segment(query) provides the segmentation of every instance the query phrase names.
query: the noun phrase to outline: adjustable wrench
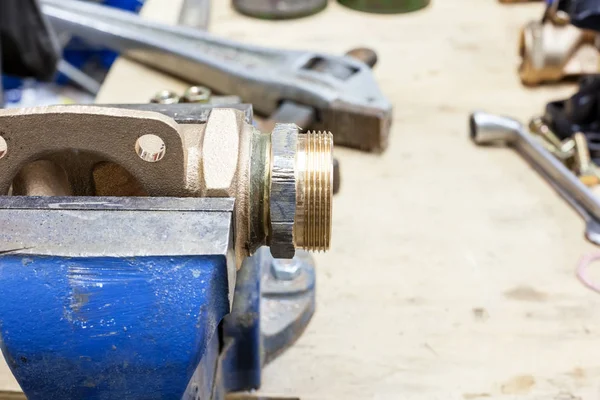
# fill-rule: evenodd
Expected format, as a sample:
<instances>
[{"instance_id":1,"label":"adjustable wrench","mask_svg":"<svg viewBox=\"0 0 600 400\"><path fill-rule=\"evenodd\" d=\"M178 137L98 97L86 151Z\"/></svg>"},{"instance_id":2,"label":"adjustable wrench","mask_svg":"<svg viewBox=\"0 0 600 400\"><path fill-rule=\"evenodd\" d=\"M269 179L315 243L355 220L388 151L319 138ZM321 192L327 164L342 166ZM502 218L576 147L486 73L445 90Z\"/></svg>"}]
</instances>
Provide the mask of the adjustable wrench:
<instances>
[{"instance_id":1,"label":"adjustable wrench","mask_svg":"<svg viewBox=\"0 0 600 400\"><path fill-rule=\"evenodd\" d=\"M243 44L212 36L204 32L149 22L135 15L106 7L72 0L42 0L42 9L56 28L70 32L91 42L119 50L127 57L194 83L201 83L220 93L238 95L244 101L252 104L258 113L268 116L275 113L282 104L305 110L307 114L314 113L314 118L303 118L311 125L302 127L323 130L336 130L335 144L371 151L383 151L387 145L393 107L381 92L368 65L347 56L335 56L307 51L276 50Z\"/></svg>"}]
</instances>

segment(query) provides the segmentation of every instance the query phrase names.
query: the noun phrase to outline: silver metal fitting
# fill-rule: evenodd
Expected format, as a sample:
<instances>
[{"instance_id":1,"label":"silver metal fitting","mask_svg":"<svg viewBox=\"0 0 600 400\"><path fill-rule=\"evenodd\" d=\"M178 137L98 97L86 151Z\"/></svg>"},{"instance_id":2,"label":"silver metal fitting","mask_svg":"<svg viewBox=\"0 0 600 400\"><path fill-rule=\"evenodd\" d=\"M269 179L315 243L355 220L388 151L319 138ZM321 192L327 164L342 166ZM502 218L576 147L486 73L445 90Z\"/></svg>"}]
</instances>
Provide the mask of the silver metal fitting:
<instances>
[{"instance_id":1,"label":"silver metal fitting","mask_svg":"<svg viewBox=\"0 0 600 400\"><path fill-rule=\"evenodd\" d=\"M91 106L57 106L18 110L0 110L0 194L11 193L18 196L213 197L235 199L235 234L233 238L237 268L262 245L271 245L274 258L293 258L296 248L315 251L327 250L330 243L333 178L332 135L328 133L301 133L295 124L277 124L272 133L262 133L249 123L248 115L235 108L222 108L199 104L175 104L167 106L157 105L95 107ZM62 135L65 126L75 126L81 131L76 135Z\"/></svg>"},{"instance_id":2,"label":"silver metal fitting","mask_svg":"<svg viewBox=\"0 0 600 400\"><path fill-rule=\"evenodd\" d=\"M333 140L331 132L309 132L305 134L299 134L299 128L294 124L277 124L272 132L270 193L269 200L269 213L271 226L269 244L274 258L293 258L296 247L311 251L326 251L330 245L332 217L333 173Z\"/></svg>"},{"instance_id":3,"label":"silver metal fitting","mask_svg":"<svg viewBox=\"0 0 600 400\"><path fill-rule=\"evenodd\" d=\"M271 224L270 246L273 257L278 258L293 258L295 251L293 236L296 211L296 155L298 144L299 127L293 124L277 124L272 132L271 184L270 189L269 212Z\"/></svg>"},{"instance_id":4,"label":"silver metal fitting","mask_svg":"<svg viewBox=\"0 0 600 400\"><path fill-rule=\"evenodd\" d=\"M157 92L154 96L150 101L151 103L164 104L175 104L179 103L180 99L179 95L176 93L172 91L168 90L160 90L162 91Z\"/></svg>"},{"instance_id":5,"label":"silver metal fitting","mask_svg":"<svg viewBox=\"0 0 600 400\"><path fill-rule=\"evenodd\" d=\"M188 103L209 103L211 98L212 93L211 90L206 87L202 86L192 86L187 89L181 98L181 102Z\"/></svg>"}]
</instances>

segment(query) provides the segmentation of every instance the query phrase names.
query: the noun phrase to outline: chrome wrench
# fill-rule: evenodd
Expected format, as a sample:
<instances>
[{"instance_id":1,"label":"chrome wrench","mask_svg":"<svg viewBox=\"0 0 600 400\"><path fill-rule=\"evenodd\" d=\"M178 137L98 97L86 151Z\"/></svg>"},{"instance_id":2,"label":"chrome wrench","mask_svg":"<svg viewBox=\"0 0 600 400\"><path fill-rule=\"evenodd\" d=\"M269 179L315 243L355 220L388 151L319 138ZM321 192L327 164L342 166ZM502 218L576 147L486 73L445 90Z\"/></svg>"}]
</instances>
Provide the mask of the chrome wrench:
<instances>
[{"instance_id":1,"label":"chrome wrench","mask_svg":"<svg viewBox=\"0 0 600 400\"><path fill-rule=\"evenodd\" d=\"M299 109L303 107L314 111L315 117L311 125L302 127L321 130L336 130L336 144L372 151L383 151L387 145L392 116L392 106L381 92L368 65L347 56L336 56L307 51L274 50L218 38L197 30L148 22L133 14L94 4L72 0L42 0L42 10L57 29L70 32L91 42L121 51L127 57L191 82L206 85L218 93L238 95L244 101L252 104L257 112L268 117L276 112L282 104L291 104Z\"/></svg>"}]
</instances>

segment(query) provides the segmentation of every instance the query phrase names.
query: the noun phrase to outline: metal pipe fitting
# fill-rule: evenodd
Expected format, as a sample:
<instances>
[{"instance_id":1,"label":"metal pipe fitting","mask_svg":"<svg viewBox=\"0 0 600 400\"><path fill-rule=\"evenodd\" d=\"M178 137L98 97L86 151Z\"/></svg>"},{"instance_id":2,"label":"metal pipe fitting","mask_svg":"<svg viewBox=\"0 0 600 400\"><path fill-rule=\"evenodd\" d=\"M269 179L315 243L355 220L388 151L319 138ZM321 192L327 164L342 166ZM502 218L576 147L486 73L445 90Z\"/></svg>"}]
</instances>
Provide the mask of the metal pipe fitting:
<instances>
[{"instance_id":1,"label":"metal pipe fitting","mask_svg":"<svg viewBox=\"0 0 600 400\"><path fill-rule=\"evenodd\" d=\"M470 128L470 136L473 141L479 145L502 144L510 145L516 141L518 137L518 132L521 126L519 122L510 118L478 111L471 113L469 122Z\"/></svg>"},{"instance_id":2,"label":"metal pipe fitting","mask_svg":"<svg viewBox=\"0 0 600 400\"><path fill-rule=\"evenodd\" d=\"M308 134L300 136L298 142L297 173L296 222L294 229L294 236L297 247L312 251L324 251L329 249L330 243L332 222L333 166L332 150L333 146L333 135L329 132L309 132Z\"/></svg>"},{"instance_id":3,"label":"metal pipe fitting","mask_svg":"<svg viewBox=\"0 0 600 400\"><path fill-rule=\"evenodd\" d=\"M580 29L561 20L565 19L558 14L553 14L544 21L533 21L527 24L522 30L519 45L519 51L522 61L518 71L522 82L527 85L537 85L547 82L554 82L566 78L599 72L600 54L596 46L596 32Z\"/></svg>"},{"instance_id":4,"label":"metal pipe fitting","mask_svg":"<svg viewBox=\"0 0 600 400\"><path fill-rule=\"evenodd\" d=\"M300 133L298 127L292 124L277 124L272 133L263 133L249 124L241 111L198 104L157 105L144 106L148 109L169 110L181 123L166 115L152 111L92 106L59 106L0 111L0 141L8 144L0 161L0 194L7 194L11 185L25 194L91 196L101 194L105 196L135 195L167 197L218 197L235 199L235 228L234 247L238 268L245 257L253 254L261 245L269 245L274 256L280 258L293 258L296 248L317 251L328 250L330 241L333 176L333 142L331 133ZM38 168L31 168L31 161L45 161L62 174L41 173ZM185 118L190 109L202 117L193 122ZM122 182L125 189L114 182Z\"/></svg>"},{"instance_id":5,"label":"metal pipe fitting","mask_svg":"<svg viewBox=\"0 0 600 400\"><path fill-rule=\"evenodd\" d=\"M297 247L312 251L323 251L329 248L331 229L331 212L333 189L333 139L331 133L312 132L302 135L298 135L298 127L292 124L277 124L272 134L269 212L270 222L269 243L273 256L277 258L292 258Z\"/></svg>"}]
</instances>

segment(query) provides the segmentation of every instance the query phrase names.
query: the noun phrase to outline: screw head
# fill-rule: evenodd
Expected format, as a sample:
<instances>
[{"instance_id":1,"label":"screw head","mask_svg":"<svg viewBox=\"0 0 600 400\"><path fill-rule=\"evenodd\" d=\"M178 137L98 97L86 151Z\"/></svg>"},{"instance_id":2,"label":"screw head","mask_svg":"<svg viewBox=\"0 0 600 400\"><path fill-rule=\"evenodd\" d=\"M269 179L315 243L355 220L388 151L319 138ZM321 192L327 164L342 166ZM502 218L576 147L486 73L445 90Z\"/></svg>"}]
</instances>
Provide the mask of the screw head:
<instances>
[{"instance_id":1,"label":"screw head","mask_svg":"<svg viewBox=\"0 0 600 400\"><path fill-rule=\"evenodd\" d=\"M162 90L158 92L157 92L154 96L150 101L151 103L164 104L174 104L179 103L180 98L178 94L172 91L168 90Z\"/></svg>"},{"instance_id":2,"label":"screw head","mask_svg":"<svg viewBox=\"0 0 600 400\"><path fill-rule=\"evenodd\" d=\"M212 94L211 90L205 87L201 86L192 86L186 90L181 100L185 103L209 103L211 98Z\"/></svg>"},{"instance_id":3,"label":"screw head","mask_svg":"<svg viewBox=\"0 0 600 400\"><path fill-rule=\"evenodd\" d=\"M302 262L296 258L291 259L273 259L271 263L271 268L273 275L276 279L285 281L289 281L293 280L299 276L302 270Z\"/></svg>"}]
</instances>

